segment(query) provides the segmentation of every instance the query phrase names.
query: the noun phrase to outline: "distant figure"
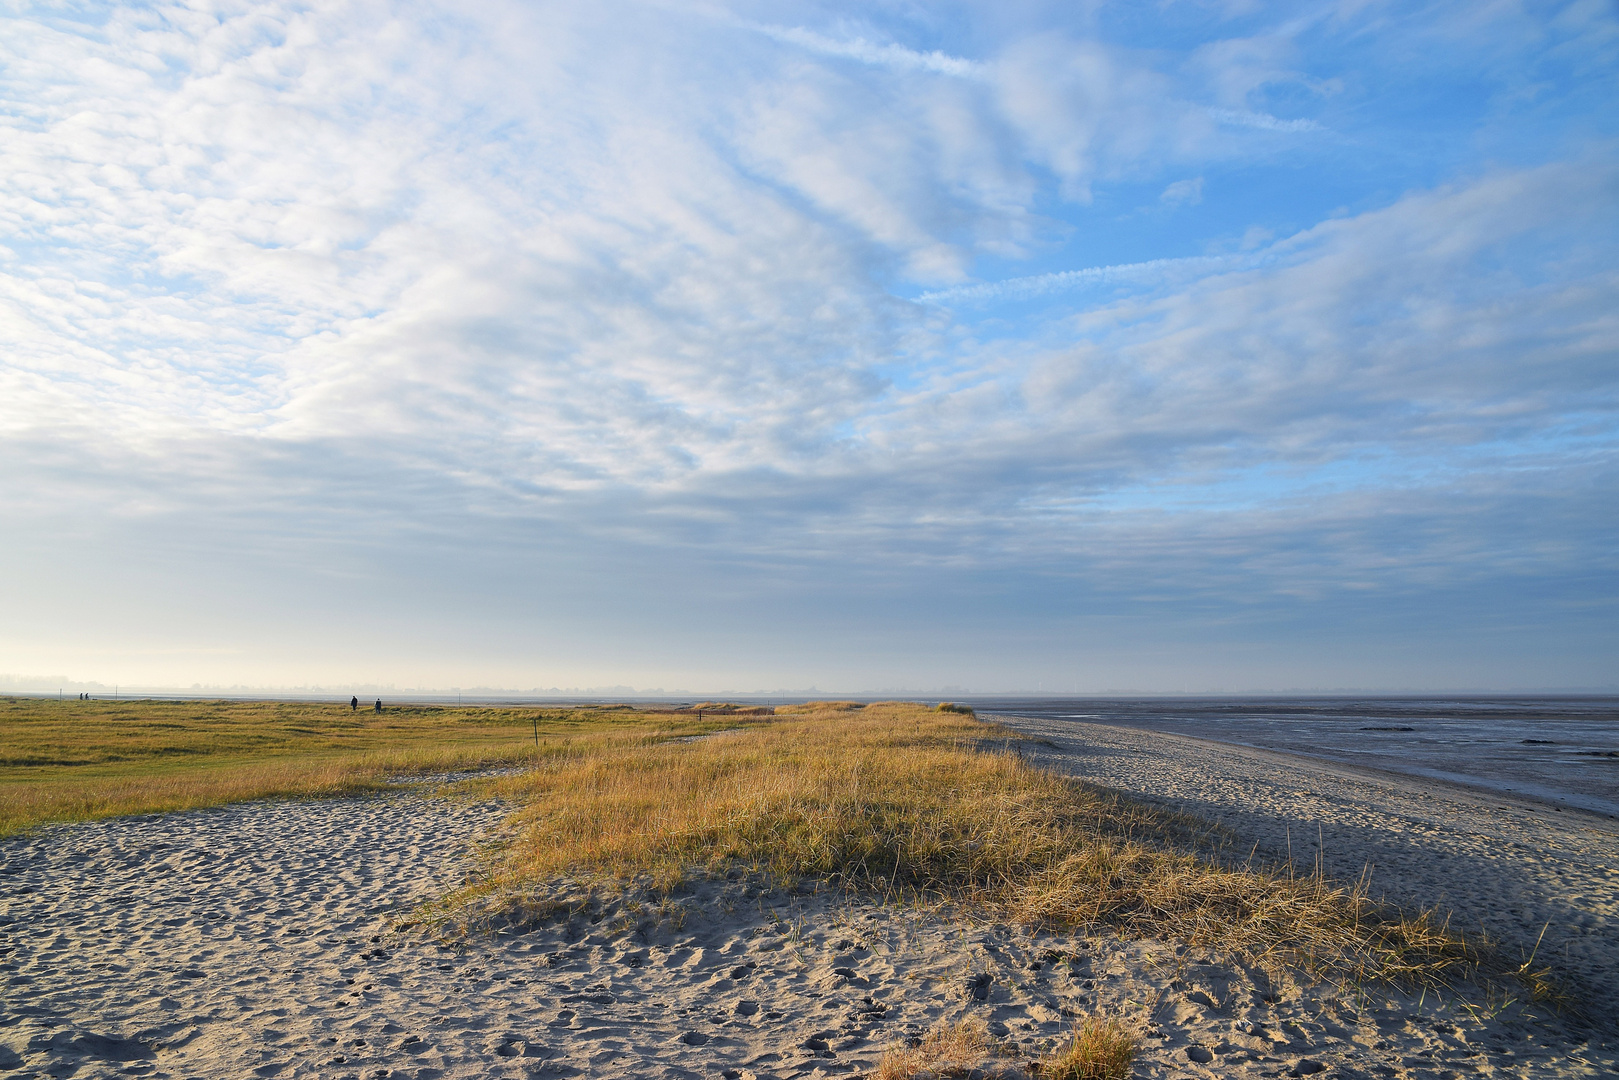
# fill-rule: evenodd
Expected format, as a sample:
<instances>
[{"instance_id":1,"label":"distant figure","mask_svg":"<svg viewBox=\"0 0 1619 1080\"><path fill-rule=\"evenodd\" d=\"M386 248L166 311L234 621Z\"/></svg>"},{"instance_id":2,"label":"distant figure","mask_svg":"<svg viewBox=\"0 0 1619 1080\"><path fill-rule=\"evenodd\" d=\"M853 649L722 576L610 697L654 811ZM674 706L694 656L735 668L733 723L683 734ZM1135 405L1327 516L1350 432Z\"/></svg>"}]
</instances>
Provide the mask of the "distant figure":
<instances>
[{"instance_id":1,"label":"distant figure","mask_svg":"<svg viewBox=\"0 0 1619 1080\"><path fill-rule=\"evenodd\" d=\"M357 696L353 696L355 697L351 697L351 711L357 711L357 705L358 703Z\"/></svg>"},{"instance_id":2,"label":"distant figure","mask_svg":"<svg viewBox=\"0 0 1619 1080\"><path fill-rule=\"evenodd\" d=\"M382 713L383 709L382 704L379 697L375 702L374 711L379 714Z\"/></svg>"}]
</instances>

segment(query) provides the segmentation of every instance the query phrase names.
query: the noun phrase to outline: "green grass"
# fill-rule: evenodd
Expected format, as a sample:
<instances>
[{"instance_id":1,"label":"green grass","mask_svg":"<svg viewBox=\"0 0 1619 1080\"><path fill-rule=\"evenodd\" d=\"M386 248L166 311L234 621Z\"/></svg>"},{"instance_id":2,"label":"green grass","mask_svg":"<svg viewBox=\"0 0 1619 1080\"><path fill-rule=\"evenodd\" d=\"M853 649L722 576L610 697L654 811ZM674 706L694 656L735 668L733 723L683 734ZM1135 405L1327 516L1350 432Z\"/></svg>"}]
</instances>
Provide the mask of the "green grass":
<instances>
[{"instance_id":1,"label":"green grass","mask_svg":"<svg viewBox=\"0 0 1619 1080\"><path fill-rule=\"evenodd\" d=\"M602 710L456 707L391 707L381 714L350 711L347 704L214 701L66 701L0 698L0 837L50 822L77 821L148 812L190 809L271 796L323 796L379 789L393 777L535 762L569 739L590 735L653 741L738 726L738 717L691 717Z\"/></svg>"}]
</instances>

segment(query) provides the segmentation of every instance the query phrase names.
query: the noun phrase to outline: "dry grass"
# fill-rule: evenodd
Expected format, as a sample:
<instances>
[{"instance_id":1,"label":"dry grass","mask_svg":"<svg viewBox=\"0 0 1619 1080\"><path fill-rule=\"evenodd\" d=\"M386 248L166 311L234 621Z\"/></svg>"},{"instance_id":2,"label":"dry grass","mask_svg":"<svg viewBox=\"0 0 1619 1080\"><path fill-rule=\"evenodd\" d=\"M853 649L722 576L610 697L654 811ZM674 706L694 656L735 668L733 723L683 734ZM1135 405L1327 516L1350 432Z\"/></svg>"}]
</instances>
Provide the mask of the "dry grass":
<instances>
[{"instance_id":1,"label":"dry grass","mask_svg":"<svg viewBox=\"0 0 1619 1080\"><path fill-rule=\"evenodd\" d=\"M1139 1046L1139 1040L1132 1030L1120 1020L1088 1018L1080 1024L1072 1039L1040 1065L1039 1076L1044 1080L1126 1080Z\"/></svg>"},{"instance_id":2,"label":"dry grass","mask_svg":"<svg viewBox=\"0 0 1619 1080\"><path fill-rule=\"evenodd\" d=\"M951 1026L938 1028L930 1032L914 1046L897 1047L885 1052L873 1076L874 1080L923 1080L927 1078L965 1077L971 1075L993 1075L992 1068L985 1068L985 1059L994 1057L999 1049L987 1035L982 1023L975 1020L966 1020Z\"/></svg>"},{"instance_id":3,"label":"dry grass","mask_svg":"<svg viewBox=\"0 0 1619 1080\"><path fill-rule=\"evenodd\" d=\"M1465 941L1422 918L1401 918L1322 876L1218 864L1191 854L1196 834L1187 821L1027 764L1015 754L1016 736L964 713L899 703L821 702L765 718L724 712L702 717L628 710L394 709L379 716L332 705L212 702L58 702L0 700L0 835L40 823L199 807L275 795L324 795L376 789L392 777L511 764L532 766L523 772L482 781L481 790L516 801L510 838L487 883L459 898L465 912L538 905L557 878L647 886L666 893L691 876L744 870L790 883L806 877L896 899L940 899L977 904L1026 923L1068 927L1103 926L1304 965L1349 978L1433 982L1478 960Z\"/></svg>"},{"instance_id":4,"label":"dry grass","mask_svg":"<svg viewBox=\"0 0 1619 1080\"><path fill-rule=\"evenodd\" d=\"M1012 751L1016 737L964 714L886 702L852 710L841 704L779 716L749 729L685 743L575 741L528 772L491 782L495 791L518 802L513 839L490 880L464 902L506 907L504 918L560 877L632 882L667 893L687 877L745 870L788 882L810 877L894 898L940 897L983 905L1025 923L1067 927L1100 926L1203 944L1347 977L1431 983L1478 960L1468 943L1423 918L1402 918L1322 876L1217 864L1188 853L1186 821L1027 764Z\"/></svg>"},{"instance_id":5,"label":"dry grass","mask_svg":"<svg viewBox=\"0 0 1619 1080\"><path fill-rule=\"evenodd\" d=\"M1025 1078L1031 1073L1043 1080L1127 1080L1140 1043L1132 1029L1119 1020L1086 1019L1078 1026L1073 1037L1042 1061L1029 1063L1027 1071L1011 1061L1016 1049L989 1036L982 1022L969 1017L952 1025L939 1026L911 1045L893 1047L884 1054L871 1080L926 1080L975 1077Z\"/></svg>"},{"instance_id":6,"label":"dry grass","mask_svg":"<svg viewBox=\"0 0 1619 1080\"><path fill-rule=\"evenodd\" d=\"M571 739L586 736L651 740L697 734L736 723L594 710L454 708L390 708L380 715L335 704L207 701L65 701L0 698L0 837L48 822L86 820L139 813L192 809L271 796L323 796L379 789L393 777L480 769L532 762Z\"/></svg>"}]
</instances>

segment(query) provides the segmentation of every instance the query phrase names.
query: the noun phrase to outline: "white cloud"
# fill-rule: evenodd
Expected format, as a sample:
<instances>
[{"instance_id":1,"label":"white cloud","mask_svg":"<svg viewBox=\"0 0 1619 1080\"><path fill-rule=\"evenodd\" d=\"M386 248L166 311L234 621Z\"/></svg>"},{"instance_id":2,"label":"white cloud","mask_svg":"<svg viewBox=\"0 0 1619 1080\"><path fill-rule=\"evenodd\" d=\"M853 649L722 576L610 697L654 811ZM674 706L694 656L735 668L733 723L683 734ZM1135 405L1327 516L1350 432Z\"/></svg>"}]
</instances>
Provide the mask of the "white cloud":
<instances>
[{"instance_id":1,"label":"white cloud","mask_svg":"<svg viewBox=\"0 0 1619 1080\"><path fill-rule=\"evenodd\" d=\"M1057 25L985 42L976 61L863 33L744 24L655 5L488 5L462 10L331 0L311 4L107 9L102 24L22 12L0 42L0 440L5 505L42 524L33 558L54 566L50 536L96 532L58 506L118 507L101 551L148 526L152 562L199 560L304 582L434 579L484 561L542 600L553 572L606 596L626 566L657 565L636 587L803 595L853 574L873 597L909 573L1050 575L1101 592L1176 590L1232 600L1483 579L1511 562L1510 545L1464 536L1469 514L1504 519L1529 496L1505 472L1556 469L1540 451L1581 431L1580 482L1604 492L1615 414L1615 173L1601 145L1579 162L1484 172L1301 228L1206 220L1231 186L1202 177L1235 160L1253 171L1314 142L1216 131L1216 125L1290 134L1318 128L1262 111L1277 85L1336 95L1283 35L1175 62ZM1170 250L1204 255L1115 259L1116 206L1085 201L1111 184L1183 209L1141 217L1206 224ZM1576 533L1536 566L1561 567L1596 550L1588 520L1569 507L1544 512ZM1400 562L1384 513L1424 533L1421 557ZM1061 249L1078 269L1020 276L1023 256ZM213 539L201 555L185 546L186 525ZM1028 315L1012 303L1063 296Z\"/></svg>"},{"instance_id":2,"label":"white cloud","mask_svg":"<svg viewBox=\"0 0 1619 1080\"><path fill-rule=\"evenodd\" d=\"M904 71L916 71L967 79L983 79L986 73L985 65L979 62L946 54L937 50L922 52L891 43L883 44L869 42L862 38L837 39L800 27L785 27L754 24L752 28L769 37L826 56L855 60L861 63Z\"/></svg>"},{"instance_id":3,"label":"white cloud","mask_svg":"<svg viewBox=\"0 0 1619 1080\"><path fill-rule=\"evenodd\" d=\"M1188 110L1178 103L1172 78L1130 61L1128 55L1093 41L1076 41L1057 35L1041 35L1016 43L997 58L996 87L1002 109L1024 143L1026 154L1061 177L1068 197L1083 200L1089 197L1089 185L1098 178L1129 174L1141 161L1172 159L1186 152L1198 134L1186 124Z\"/></svg>"},{"instance_id":4,"label":"white cloud","mask_svg":"<svg viewBox=\"0 0 1619 1080\"><path fill-rule=\"evenodd\" d=\"M920 294L917 298L922 303L952 304L1031 299L1103 284L1155 282L1179 272L1192 276L1250 261L1233 256L1201 256L1084 268L932 291Z\"/></svg>"},{"instance_id":5,"label":"white cloud","mask_svg":"<svg viewBox=\"0 0 1619 1080\"><path fill-rule=\"evenodd\" d=\"M1320 125L1310 119L1297 119L1285 120L1267 114L1244 110L1216 108L1209 110L1209 115L1221 123L1235 126L1290 133L1300 133L1321 130Z\"/></svg>"},{"instance_id":6,"label":"white cloud","mask_svg":"<svg viewBox=\"0 0 1619 1080\"><path fill-rule=\"evenodd\" d=\"M1160 202L1173 206L1184 205L1195 205L1202 202L1203 194L1203 177L1175 181L1167 186L1160 196Z\"/></svg>"},{"instance_id":7,"label":"white cloud","mask_svg":"<svg viewBox=\"0 0 1619 1080\"><path fill-rule=\"evenodd\" d=\"M976 417L959 445L983 449L980 432L1020 423L1015 359L945 358L903 391L884 389L888 358L900 347L941 348L940 327L888 298L879 281L894 260L915 280L958 275L975 248L1028 243L1030 184L1009 138L1079 182L1173 131L1150 111L1172 98L1159 77L1126 68L1103 48L1032 38L995 60L993 94L951 89L890 98L891 88L815 71L783 81L747 66L724 72L725 42L700 41L679 63L709 80L699 95L669 96L649 42L616 34L612 14L540 26L519 9L496 9L505 38L471 77L454 61L492 28L468 21L447 44L368 8L337 5L312 11L255 9L194 35L186 19L119 14L125 22L92 37L71 26L25 25L31 75L60 87L7 142L5 207L14 235L35 247L5 278L9 430L38 432L94 409L100 439L141 441L203 431L290 440L414 438L448 469L489 482L567 491L616 484L682 487L753 468L816 476L860 469L874 445L916 461L960 402ZM1182 394L1204 417L1153 428L1163 454L1239 420L1210 406L1234 387L1270 386L1266 407L1285 415L1295 394L1331 382L1341 412L1354 326L1379 306L1403 313L1378 332L1411 359L1473 308L1453 295L1484 240L1524 213L1493 202L1482 220L1434 232L1413 216L1361 263L1342 253L1303 257L1314 236L1369 237L1377 214L1336 224L1255 252L1108 265L923 292L928 305L977 306L1118 284L1149 292L1084 315L1072 330L1152 387L1146 416L1180 417ZM1141 414L1081 395L1090 438L1140 430ZM1042 392L1041 437L1062 439L1060 398ZM1437 222L1469 202L1455 193L1422 203ZM589 94L562 74L586 57L594 74ZM1387 287L1417 266L1445 285ZM1200 179L1167 187L1165 200L1195 203ZM188 58L174 70L153 70L152 56ZM1414 229L1436 254L1412 255ZM1055 387L1052 360L1033 377Z\"/></svg>"}]
</instances>

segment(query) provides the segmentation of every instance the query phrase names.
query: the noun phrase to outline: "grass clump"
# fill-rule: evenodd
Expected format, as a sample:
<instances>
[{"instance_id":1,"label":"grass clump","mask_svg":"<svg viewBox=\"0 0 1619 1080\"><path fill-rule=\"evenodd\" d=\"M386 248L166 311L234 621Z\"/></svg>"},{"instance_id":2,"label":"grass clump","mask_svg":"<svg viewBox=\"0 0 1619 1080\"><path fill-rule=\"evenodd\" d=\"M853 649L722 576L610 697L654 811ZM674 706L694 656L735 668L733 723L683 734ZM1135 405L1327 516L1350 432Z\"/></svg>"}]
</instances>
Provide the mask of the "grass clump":
<instances>
[{"instance_id":1,"label":"grass clump","mask_svg":"<svg viewBox=\"0 0 1619 1080\"><path fill-rule=\"evenodd\" d=\"M1026 1070L1009 1059L1015 1056L1015 1048L989 1036L983 1022L969 1017L954 1024L939 1026L911 1044L886 1050L872 1080L943 1080L947 1078L1024 1078L1032 1074L1043 1080L1127 1080L1140 1044L1131 1027L1116 1019L1087 1018L1076 1029L1072 1038L1043 1060L1028 1063Z\"/></svg>"},{"instance_id":2,"label":"grass clump","mask_svg":"<svg viewBox=\"0 0 1619 1080\"><path fill-rule=\"evenodd\" d=\"M1117 1019L1086 1018L1079 1026L1071 1039L1040 1065L1039 1076L1044 1080L1126 1080L1139 1047L1139 1040L1130 1028Z\"/></svg>"},{"instance_id":3,"label":"grass clump","mask_svg":"<svg viewBox=\"0 0 1619 1080\"><path fill-rule=\"evenodd\" d=\"M793 713L697 741L575 742L524 773L489 782L494 791L518 803L511 841L491 875L466 901L498 904L534 892L559 877L633 882L667 893L688 878L743 870L791 883L805 877L898 899L938 897L988 906L1005 918L1054 927L1107 927L1305 965L1354 979L1436 980L1477 960L1465 941L1424 919L1403 918L1318 875L1219 864L1190 854L1187 821L1026 763L1011 749L1016 736L964 714L899 703L876 703L855 711L834 706Z\"/></svg>"},{"instance_id":4,"label":"grass clump","mask_svg":"<svg viewBox=\"0 0 1619 1080\"><path fill-rule=\"evenodd\" d=\"M837 700L835 701L813 701L801 704L777 706L774 711L779 714L801 714L835 712L849 712L858 711L866 707L866 703L852 700Z\"/></svg>"},{"instance_id":5,"label":"grass clump","mask_svg":"<svg viewBox=\"0 0 1619 1080\"><path fill-rule=\"evenodd\" d=\"M692 714L709 715L719 714L737 716L764 716L773 715L775 711L773 707L755 705L751 706L728 702L705 702L695 705L687 706L672 710L674 715L688 715Z\"/></svg>"},{"instance_id":6,"label":"grass clump","mask_svg":"<svg viewBox=\"0 0 1619 1080\"><path fill-rule=\"evenodd\" d=\"M969 1019L950 1026L935 1028L913 1045L893 1048L883 1054L873 1080L930 1080L936 1078L979 1076L994 1076L998 1071L992 1062L985 1069L985 1059L994 1057L1000 1049L988 1036L982 1022ZM1022 1075L1009 1070L1002 1075Z\"/></svg>"}]
</instances>

